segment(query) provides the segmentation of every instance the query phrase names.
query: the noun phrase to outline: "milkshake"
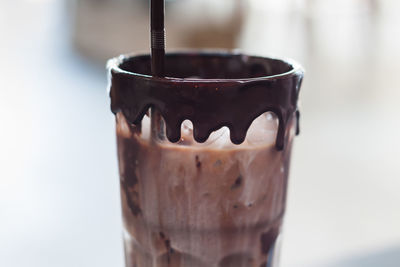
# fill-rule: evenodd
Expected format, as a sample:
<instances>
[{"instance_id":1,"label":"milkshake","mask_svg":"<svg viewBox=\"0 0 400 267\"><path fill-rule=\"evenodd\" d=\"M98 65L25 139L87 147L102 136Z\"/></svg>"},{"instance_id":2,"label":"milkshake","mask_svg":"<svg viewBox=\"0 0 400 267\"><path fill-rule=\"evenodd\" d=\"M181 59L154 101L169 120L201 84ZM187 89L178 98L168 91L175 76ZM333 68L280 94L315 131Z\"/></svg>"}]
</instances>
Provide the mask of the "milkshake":
<instances>
[{"instance_id":1,"label":"milkshake","mask_svg":"<svg viewBox=\"0 0 400 267\"><path fill-rule=\"evenodd\" d=\"M110 62L112 111L116 114L117 136L124 232L124 244L127 267L246 267L277 266L279 239L285 207L290 155L293 138L298 131L298 120L297 99L303 73L301 68L294 63L280 60L220 52L216 53L177 53L166 56L166 78L150 77L150 57L146 56L121 57ZM158 112L148 112L149 106Z\"/></svg>"}]
</instances>

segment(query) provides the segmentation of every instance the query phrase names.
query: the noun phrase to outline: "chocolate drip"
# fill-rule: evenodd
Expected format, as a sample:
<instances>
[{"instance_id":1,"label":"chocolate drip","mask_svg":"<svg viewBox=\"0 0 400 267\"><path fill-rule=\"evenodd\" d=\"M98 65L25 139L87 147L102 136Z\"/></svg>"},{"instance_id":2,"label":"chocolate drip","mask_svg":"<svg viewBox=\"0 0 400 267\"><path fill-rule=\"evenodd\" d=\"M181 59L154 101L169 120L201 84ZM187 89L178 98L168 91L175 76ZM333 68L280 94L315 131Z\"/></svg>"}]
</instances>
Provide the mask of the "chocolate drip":
<instances>
[{"instance_id":1,"label":"chocolate drip","mask_svg":"<svg viewBox=\"0 0 400 267\"><path fill-rule=\"evenodd\" d=\"M303 75L303 70L297 64L280 60L236 54L220 53L176 53L166 55L166 78L156 78L150 76L150 57L146 55L131 57L121 57L109 62L111 74L111 108L114 113L122 112L129 122L138 125L149 108L154 107L160 112L166 123L166 136L172 142L179 141L181 133L181 123L187 119L192 121L194 129L194 139L201 143L206 141L212 132L224 126L229 127L231 141L235 144L239 144L244 141L249 127L255 118L268 111L274 112L279 120L279 124L276 142L277 149L282 150L285 143L286 127L294 117L298 118L297 101Z\"/></svg>"}]
</instances>

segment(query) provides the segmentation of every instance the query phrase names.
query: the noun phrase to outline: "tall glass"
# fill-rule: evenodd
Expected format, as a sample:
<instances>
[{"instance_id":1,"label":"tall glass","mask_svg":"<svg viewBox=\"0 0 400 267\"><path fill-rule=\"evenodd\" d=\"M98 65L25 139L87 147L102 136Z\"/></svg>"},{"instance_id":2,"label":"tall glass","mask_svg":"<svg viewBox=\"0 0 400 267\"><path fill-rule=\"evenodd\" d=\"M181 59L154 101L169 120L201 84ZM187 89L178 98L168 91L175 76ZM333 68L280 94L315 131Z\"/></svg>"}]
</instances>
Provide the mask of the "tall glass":
<instances>
[{"instance_id":1,"label":"tall glass","mask_svg":"<svg viewBox=\"0 0 400 267\"><path fill-rule=\"evenodd\" d=\"M278 266L279 237L284 216L291 147L293 138L298 128L298 112L296 104L303 72L297 64L288 61L220 52L210 53L182 53L168 54L166 58L166 73L168 78L154 78L150 76L150 57L146 55L121 57L110 61L112 110L116 115L118 151L124 230L124 247L127 267L243 267ZM205 136L200 129L206 129Z\"/></svg>"}]
</instances>

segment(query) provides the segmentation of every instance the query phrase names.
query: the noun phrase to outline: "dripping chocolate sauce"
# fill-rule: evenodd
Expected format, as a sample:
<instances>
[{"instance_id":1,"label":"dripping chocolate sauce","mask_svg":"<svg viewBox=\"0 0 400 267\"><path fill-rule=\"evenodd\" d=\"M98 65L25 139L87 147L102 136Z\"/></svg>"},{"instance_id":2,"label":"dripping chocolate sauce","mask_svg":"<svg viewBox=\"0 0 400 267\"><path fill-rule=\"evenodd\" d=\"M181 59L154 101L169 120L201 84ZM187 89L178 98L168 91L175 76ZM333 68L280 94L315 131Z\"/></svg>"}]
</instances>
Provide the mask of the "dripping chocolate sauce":
<instances>
[{"instance_id":1,"label":"dripping chocolate sauce","mask_svg":"<svg viewBox=\"0 0 400 267\"><path fill-rule=\"evenodd\" d=\"M233 144L239 144L244 141L249 127L255 118L268 111L275 113L279 121L278 131L276 141L276 148L280 150L284 149L286 129L292 119L296 119L296 132L299 133L299 114L297 103L300 88L303 77L303 69L295 63L281 60L221 52L183 52L179 53L168 53L165 58L165 78L151 77L151 57L147 55L120 57L109 62L110 73L112 81L110 91L112 113L122 112L129 122L138 125L150 107L157 109L165 120L166 126L166 135L169 141L178 142L181 136L181 123L187 119L192 121L194 139L200 143L205 142L213 131L226 125L230 130L230 138Z\"/></svg>"}]
</instances>

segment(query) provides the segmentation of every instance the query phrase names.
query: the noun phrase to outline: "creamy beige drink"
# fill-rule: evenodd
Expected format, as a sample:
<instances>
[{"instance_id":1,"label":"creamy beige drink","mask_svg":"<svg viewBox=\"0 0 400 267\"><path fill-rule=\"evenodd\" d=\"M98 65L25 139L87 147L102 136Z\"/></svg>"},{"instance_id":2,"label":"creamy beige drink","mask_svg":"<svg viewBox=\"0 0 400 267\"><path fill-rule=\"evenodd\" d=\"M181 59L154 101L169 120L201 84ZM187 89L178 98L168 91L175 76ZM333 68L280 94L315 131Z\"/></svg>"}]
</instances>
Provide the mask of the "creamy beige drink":
<instances>
[{"instance_id":1,"label":"creamy beige drink","mask_svg":"<svg viewBox=\"0 0 400 267\"><path fill-rule=\"evenodd\" d=\"M140 130L128 122L120 112L117 116L117 130L125 237L126 260L129 267L159 267L163 266L184 267L254 267L267 266L267 261L272 261L272 251L279 233L284 213L292 134L284 150L278 151L275 146L276 133L278 123L275 117L270 114L264 114L255 120L248 131L245 142L240 145L234 145L229 141L229 129L223 129L213 133L205 144L199 144L192 140L190 125L183 124L181 141L175 144L168 141L155 141L149 139L148 119L144 119Z\"/></svg>"}]
</instances>

